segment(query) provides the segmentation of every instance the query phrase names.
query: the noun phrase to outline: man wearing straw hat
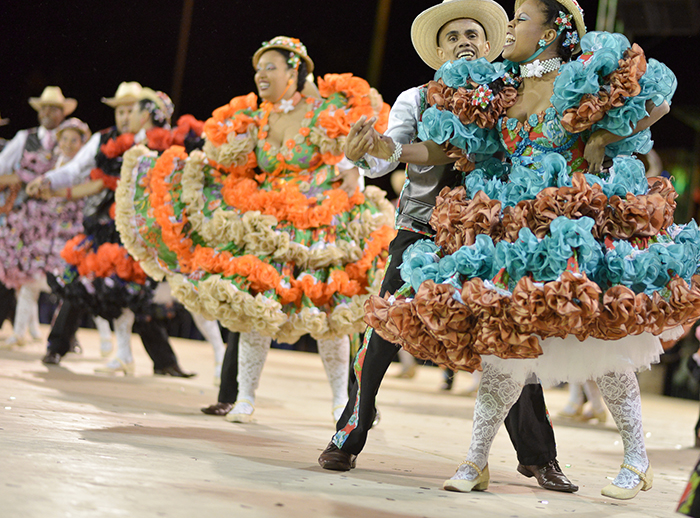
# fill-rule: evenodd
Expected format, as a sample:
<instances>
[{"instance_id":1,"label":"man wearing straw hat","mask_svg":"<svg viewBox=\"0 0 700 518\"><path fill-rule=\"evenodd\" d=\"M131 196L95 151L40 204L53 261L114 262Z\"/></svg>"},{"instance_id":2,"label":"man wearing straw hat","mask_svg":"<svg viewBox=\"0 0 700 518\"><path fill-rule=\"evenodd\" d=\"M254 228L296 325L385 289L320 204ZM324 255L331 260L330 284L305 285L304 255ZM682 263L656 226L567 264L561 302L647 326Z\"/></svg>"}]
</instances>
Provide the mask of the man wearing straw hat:
<instances>
[{"instance_id":1,"label":"man wearing straw hat","mask_svg":"<svg viewBox=\"0 0 700 518\"><path fill-rule=\"evenodd\" d=\"M420 57L433 69L437 69L446 62L460 59L475 60L483 57L492 62L500 55L504 44L508 19L502 7L492 0L446 0L421 13L414 21L411 31L413 45ZM356 378L347 407L336 426L337 432L319 458L319 464L326 469L345 471L355 467L356 457L362 449L375 414L375 399L382 379L398 348L369 329L355 361ZM449 165L433 165L421 166L410 163L412 158L403 156L401 161L407 163L407 178L400 199L396 221L398 233L389 250L391 259L387 267L380 294L395 293L403 284L399 271L404 251L414 242L435 234L429 223L438 193L446 186L455 187L460 177ZM548 418L540 385L527 385L505 422L518 456L518 471L529 477L535 477L542 488L572 493L579 489L563 475L556 459L556 447L553 431ZM377 177L388 174L397 167L402 144L409 144L417 138L418 124L426 107L424 86L407 90L399 96L390 113L388 130L384 133L395 143L395 152L388 161L366 155L371 141L368 131L371 126L361 119L349 133L345 151L348 158L356 162L366 176Z\"/></svg>"},{"instance_id":2,"label":"man wearing straw hat","mask_svg":"<svg viewBox=\"0 0 700 518\"><path fill-rule=\"evenodd\" d=\"M22 184L52 168L56 158L53 151L56 145L56 130L66 117L77 108L77 100L70 98L65 98L60 88L55 86L47 86L39 97L31 97L28 102L37 112L39 126L25 130L18 131L14 138L6 144L0 153L0 223L1 225L5 214L24 202L26 196L22 189ZM9 315L14 305L13 291L0 284L0 325Z\"/></svg>"},{"instance_id":3,"label":"man wearing straw hat","mask_svg":"<svg viewBox=\"0 0 700 518\"><path fill-rule=\"evenodd\" d=\"M84 182L90 179L90 173L97 166L96 159L102 145L124 133L129 132L130 116L137 103L143 96L144 88L137 82L121 82L113 98L102 98L102 102L115 109L115 125L94 134L69 163L56 169L27 185L27 193L33 196L50 197L54 191ZM154 363L154 373L179 377L190 377L194 374L183 372L168 340L167 332L162 324L156 320L145 322L137 322L133 329L140 335L145 348ZM70 343L86 310L65 299L55 320L48 340L47 353L41 361L48 365L57 365L70 348ZM89 216L98 209L106 192L96 195L86 203L85 214ZM105 349L106 355L111 351Z\"/></svg>"}]
</instances>

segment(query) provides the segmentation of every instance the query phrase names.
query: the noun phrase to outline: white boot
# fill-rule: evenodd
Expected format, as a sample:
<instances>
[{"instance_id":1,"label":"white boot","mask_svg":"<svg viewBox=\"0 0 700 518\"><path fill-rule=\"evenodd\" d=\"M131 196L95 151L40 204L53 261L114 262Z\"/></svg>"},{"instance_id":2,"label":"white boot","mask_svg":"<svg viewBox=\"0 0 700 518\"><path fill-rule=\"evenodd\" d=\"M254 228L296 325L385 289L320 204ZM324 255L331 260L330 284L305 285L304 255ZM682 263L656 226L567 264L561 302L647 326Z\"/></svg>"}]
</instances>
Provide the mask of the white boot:
<instances>
[{"instance_id":1,"label":"white boot","mask_svg":"<svg viewBox=\"0 0 700 518\"><path fill-rule=\"evenodd\" d=\"M94 372L110 374L115 374L122 371L126 376L134 374L135 368L131 347L131 335L133 324L135 317L134 313L128 309L124 309L122 313L114 322L117 350L116 356L104 366L96 368Z\"/></svg>"},{"instance_id":2,"label":"white boot","mask_svg":"<svg viewBox=\"0 0 700 518\"><path fill-rule=\"evenodd\" d=\"M255 401L255 390L259 387L260 378L272 339L268 337L264 337L255 331L240 333L238 363L238 380L239 388L237 400L231 410L226 416L226 421L244 423L251 422Z\"/></svg>"},{"instance_id":3,"label":"white boot","mask_svg":"<svg viewBox=\"0 0 700 518\"><path fill-rule=\"evenodd\" d=\"M100 339L100 352L102 357L107 357L112 353L113 349L112 334L109 322L105 319L96 315L93 319L97 329Z\"/></svg>"},{"instance_id":4,"label":"white boot","mask_svg":"<svg viewBox=\"0 0 700 518\"><path fill-rule=\"evenodd\" d=\"M217 320L208 320L196 313L191 313L195 324L206 340L210 343L214 351L215 366L214 383L215 387L221 384L221 371L226 347L223 341Z\"/></svg>"},{"instance_id":5,"label":"white boot","mask_svg":"<svg viewBox=\"0 0 700 518\"><path fill-rule=\"evenodd\" d=\"M348 401L348 381L350 357L350 345L348 335L334 339L323 339L317 340L318 350L320 356L330 384L333 396L332 412L335 423L339 420Z\"/></svg>"}]
</instances>

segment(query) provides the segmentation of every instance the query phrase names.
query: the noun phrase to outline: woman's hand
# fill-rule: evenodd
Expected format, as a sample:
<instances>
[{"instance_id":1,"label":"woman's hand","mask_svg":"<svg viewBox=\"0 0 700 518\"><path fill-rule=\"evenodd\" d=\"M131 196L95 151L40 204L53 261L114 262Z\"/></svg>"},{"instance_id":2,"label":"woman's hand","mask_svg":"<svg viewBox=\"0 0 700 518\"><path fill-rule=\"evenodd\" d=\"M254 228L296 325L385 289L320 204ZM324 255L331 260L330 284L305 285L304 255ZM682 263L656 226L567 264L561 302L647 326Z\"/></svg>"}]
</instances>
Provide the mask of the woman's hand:
<instances>
[{"instance_id":1,"label":"woman's hand","mask_svg":"<svg viewBox=\"0 0 700 518\"><path fill-rule=\"evenodd\" d=\"M598 174L600 171L605 158L605 148L608 143L608 135L612 135L606 130L598 130L591 135L585 146L583 158L587 161L589 166L588 173L594 174Z\"/></svg>"},{"instance_id":2,"label":"woman's hand","mask_svg":"<svg viewBox=\"0 0 700 518\"><path fill-rule=\"evenodd\" d=\"M359 185L359 179L360 175L357 168L351 168L343 171L339 171L338 175L333 178L332 181L342 181L341 185L338 188L346 192L350 196L354 195Z\"/></svg>"},{"instance_id":3,"label":"woman's hand","mask_svg":"<svg viewBox=\"0 0 700 518\"><path fill-rule=\"evenodd\" d=\"M52 191L50 183L50 180L44 177L40 177L33 180L26 186L26 190L27 194L31 197L47 200L52 197L53 192Z\"/></svg>"},{"instance_id":4,"label":"woman's hand","mask_svg":"<svg viewBox=\"0 0 700 518\"><path fill-rule=\"evenodd\" d=\"M373 129L372 126L376 120L374 117L369 120L363 115L353 126L350 130L346 139L344 151L346 157L352 161L358 161L364 157L371 149L374 137L372 133Z\"/></svg>"}]
</instances>

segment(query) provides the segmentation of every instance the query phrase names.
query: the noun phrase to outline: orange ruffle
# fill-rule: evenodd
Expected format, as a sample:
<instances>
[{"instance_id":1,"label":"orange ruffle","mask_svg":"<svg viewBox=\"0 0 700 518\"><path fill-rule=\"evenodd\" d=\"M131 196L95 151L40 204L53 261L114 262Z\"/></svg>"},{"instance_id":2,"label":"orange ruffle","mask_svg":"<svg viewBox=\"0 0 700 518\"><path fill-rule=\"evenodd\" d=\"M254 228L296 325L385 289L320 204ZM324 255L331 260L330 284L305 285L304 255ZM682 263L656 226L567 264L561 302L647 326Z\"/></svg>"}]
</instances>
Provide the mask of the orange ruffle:
<instances>
[{"instance_id":1,"label":"orange ruffle","mask_svg":"<svg viewBox=\"0 0 700 518\"><path fill-rule=\"evenodd\" d=\"M90 173L90 178L93 180L102 180L105 187L110 190L115 191L118 185L119 177L108 175L100 168L93 168Z\"/></svg>"},{"instance_id":2,"label":"orange ruffle","mask_svg":"<svg viewBox=\"0 0 700 518\"><path fill-rule=\"evenodd\" d=\"M61 256L67 263L76 267L79 274L85 277L100 277L105 278L115 275L127 282L133 282L144 285L147 278L140 266L128 253L124 247L116 243L105 243L99 246L97 250L93 251L91 241L87 240L85 234L79 234L66 243Z\"/></svg>"},{"instance_id":3,"label":"orange ruffle","mask_svg":"<svg viewBox=\"0 0 700 518\"><path fill-rule=\"evenodd\" d=\"M243 113L236 113L242 110L256 110L258 106L257 101L257 97L253 92L245 96L239 96L234 98L227 104L214 110L211 117L204 123L203 130L209 141L218 146L226 143L228 135L233 132L240 133L245 133L250 125L254 122L253 118Z\"/></svg>"}]
</instances>

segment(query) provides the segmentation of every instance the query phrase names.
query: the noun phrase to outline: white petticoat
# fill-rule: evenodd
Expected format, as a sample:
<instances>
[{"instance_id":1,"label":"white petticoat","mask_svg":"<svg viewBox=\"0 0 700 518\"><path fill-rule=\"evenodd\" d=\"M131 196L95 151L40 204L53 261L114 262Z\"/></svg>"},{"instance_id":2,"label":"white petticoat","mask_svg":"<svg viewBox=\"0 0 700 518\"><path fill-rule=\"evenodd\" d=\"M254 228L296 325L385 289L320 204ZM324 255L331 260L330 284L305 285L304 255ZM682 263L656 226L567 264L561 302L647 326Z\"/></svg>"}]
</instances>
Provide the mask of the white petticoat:
<instances>
[{"instance_id":1,"label":"white petticoat","mask_svg":"<svg viewBox=\"0 0 700 518\"><path fill-rule=\"evenodd\" d=\"M659 338L649 333L642 334L611 341L589 338L582 342L571 334L564 339L550 338L539 341L544 353L536 359L502 359L492 355L484 355L481 363L492 365L501 371L510 374L520 383L532 382L535 376L545 385L555 385L562 382L584 382L589 379L595 379L609 372L625 372L649 369L651 364L658 363L663 350Z\"/></svg>"}]
</instances>

